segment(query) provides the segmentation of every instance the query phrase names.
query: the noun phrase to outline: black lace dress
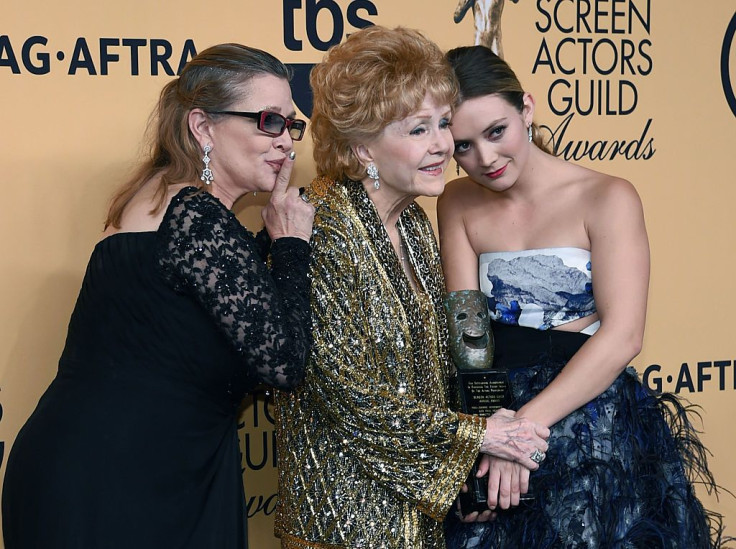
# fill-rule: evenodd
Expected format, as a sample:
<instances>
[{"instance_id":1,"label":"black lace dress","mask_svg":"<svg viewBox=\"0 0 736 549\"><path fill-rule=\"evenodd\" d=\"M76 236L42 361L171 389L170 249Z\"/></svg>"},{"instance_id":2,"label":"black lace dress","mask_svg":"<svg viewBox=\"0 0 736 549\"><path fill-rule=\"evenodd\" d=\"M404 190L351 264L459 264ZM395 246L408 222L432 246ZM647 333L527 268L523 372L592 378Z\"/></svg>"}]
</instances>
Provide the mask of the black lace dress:
<instances>
[{"instance_id":1,"label":"black lace dress","mask_svg":"<svg viewBox=\"0 0 736 549\"><path fill-rule=\"evenodd\" d=\"M242 397L261 383L288 389L300 382L309 345L309 244L296 238L282 238L271 244L264 232L254 238L216 198L187 187L173 199L157 232L121 233L103 239L93 251L70 324L57 375L18 436L8 460L2 502L5 549L145 549L241 549L248 544L236 418ZM270 270L263 258L270 251Z\"/></svg>"}]
</instances>

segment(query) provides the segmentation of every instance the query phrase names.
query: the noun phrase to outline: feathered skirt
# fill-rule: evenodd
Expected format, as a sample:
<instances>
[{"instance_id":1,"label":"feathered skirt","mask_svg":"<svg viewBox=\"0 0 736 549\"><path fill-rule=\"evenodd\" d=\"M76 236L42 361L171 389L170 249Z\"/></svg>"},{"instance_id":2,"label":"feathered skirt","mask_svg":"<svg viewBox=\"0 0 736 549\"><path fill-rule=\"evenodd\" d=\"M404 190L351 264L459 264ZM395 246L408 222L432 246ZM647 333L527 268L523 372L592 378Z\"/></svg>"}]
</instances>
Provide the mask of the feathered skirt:
<instances>
[{"instance_id":1,"label":"feathered skirt","mask_svg":"<svg viewBox=\"0 0 736 549\"><path fill-rule=\"evenodd\" d=\"M531 476L531 486L536 499L511 510L500 511L494 522L464 524L451 513L445 521L448 549L588 549L628 548L697 549L721 546L722 516L705 510L694 494L692 482L704 483L708 489L716 489L706 461L707 452L697 437L689 416L695 413L672 394L655 394L643 386L633 368L627 368L604 393L551 427L547 458ZM588 338L585 334L551 330L543 331L493 322L496 343L495 366L508 368L515 402L512 408L518 409L544 389Z\"/></svg>"}]
</instances>

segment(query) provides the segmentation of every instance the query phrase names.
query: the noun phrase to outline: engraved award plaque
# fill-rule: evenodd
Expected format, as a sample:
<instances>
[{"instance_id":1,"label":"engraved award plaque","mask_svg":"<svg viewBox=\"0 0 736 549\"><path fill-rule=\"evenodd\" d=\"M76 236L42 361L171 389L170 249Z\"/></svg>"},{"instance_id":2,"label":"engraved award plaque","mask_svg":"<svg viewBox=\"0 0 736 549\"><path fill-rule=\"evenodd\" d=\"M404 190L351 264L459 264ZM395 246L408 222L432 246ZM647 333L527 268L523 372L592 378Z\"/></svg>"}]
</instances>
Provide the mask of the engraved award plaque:
<instances>
[{"instance_id":1,"label":"engraved award plaque","mask_svg":"<svg viewBox=\"0 0 736 549\"><path fill-rule=\"evenodd\" d=\"M460 411L469 414L488 417L500 408L510 406L512 398L507 370L493 368L494 341L491 329L486 296L478 290L464 290L447 293L444 304L447 315L450 351L457 371L458 404ZM472 469L467 482L468 492L459 494L462 515L466 515L471 512L488 510L487 491L488 477L476 478L477 462Z\"/></svg>"}]
</instances>

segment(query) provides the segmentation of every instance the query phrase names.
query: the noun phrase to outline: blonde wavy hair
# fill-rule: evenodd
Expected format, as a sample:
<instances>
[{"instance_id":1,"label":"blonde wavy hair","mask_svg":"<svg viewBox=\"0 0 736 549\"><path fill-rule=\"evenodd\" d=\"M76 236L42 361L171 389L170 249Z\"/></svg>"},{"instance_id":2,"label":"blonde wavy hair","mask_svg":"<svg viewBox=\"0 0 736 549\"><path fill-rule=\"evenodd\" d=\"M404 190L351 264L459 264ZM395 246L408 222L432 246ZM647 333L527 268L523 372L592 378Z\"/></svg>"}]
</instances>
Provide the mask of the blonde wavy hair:
<instances>
[{"instance_id":1,"label":"blonde wavy hair","mask_svg":"<svg viewBox=\"0 0 736 549\"><path fill-rule=\"evenodd\" d=\"M362 180L367 172L353 152L353 146L369 142L378 137L384 128L392 122L405 118L418 110L427 95L440 105L455 105L458 87L453 71L439 47L417 30L400 27L392 29L379 26L370 26L354 33L344 42L331 48L321 63L312 69L310 81L314 96L310 128L314 146L313 153L318 175L335 180L349 179Z\"/></svg>"}]
</instances>

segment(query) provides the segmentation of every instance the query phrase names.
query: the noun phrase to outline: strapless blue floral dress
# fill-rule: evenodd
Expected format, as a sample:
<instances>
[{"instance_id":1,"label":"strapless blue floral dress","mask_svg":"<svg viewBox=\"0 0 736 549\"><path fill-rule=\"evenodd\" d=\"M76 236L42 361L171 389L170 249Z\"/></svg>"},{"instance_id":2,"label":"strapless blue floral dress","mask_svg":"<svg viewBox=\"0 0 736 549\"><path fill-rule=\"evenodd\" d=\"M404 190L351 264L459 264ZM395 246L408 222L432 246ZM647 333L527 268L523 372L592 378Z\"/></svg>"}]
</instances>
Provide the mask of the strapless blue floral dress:
<instances>
[{"instance_id":1,"label":"strapless blue floral dress","mask_svg":"<svg viewBox=\"0 0 736 549\"><path fill-rule=\"evenodd\" d=\"M673 394L654 394L642 385L635 370L629 366L604 393L552 426L547 458L530 478L535 500L510 510L499 512L495 522L464 524L451 514L445 521L448 549L539 549L550 548L601 549L605 548L688 549L719 547L723 542L721 515L705 510L694 494L693 483L702 483L713 490L715 484L706 462L707 452L698 439L691 421L692 412ZM582 333L549 329L594 313L589 251L572 248L557 248L480 255L481 289L488 297L496 345L495 366L509 368L514 402L512 408L517 409L539 394L557 375L575 353L597 329L597 322Z\"/></svg>"}]
</instances>

